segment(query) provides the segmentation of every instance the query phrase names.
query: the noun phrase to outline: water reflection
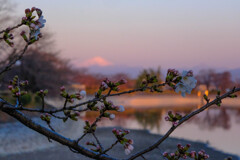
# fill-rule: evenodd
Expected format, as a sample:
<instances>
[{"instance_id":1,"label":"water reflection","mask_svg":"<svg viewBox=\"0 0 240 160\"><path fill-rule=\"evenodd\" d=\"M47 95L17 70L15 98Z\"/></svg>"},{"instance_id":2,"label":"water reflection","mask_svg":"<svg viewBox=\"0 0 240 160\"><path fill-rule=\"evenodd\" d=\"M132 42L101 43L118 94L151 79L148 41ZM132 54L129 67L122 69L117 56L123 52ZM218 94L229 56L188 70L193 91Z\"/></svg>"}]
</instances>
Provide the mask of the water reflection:
<instances>
[{"instance_id":1,"label":"water reflection","mask_svg":"<svg viewBox=\"0 0 240 160\"><path fill-rule=\"evenodd\" d=\"M240 139L238 138L240 131L240 108L235 108L227 107L221 106L223 107L213 107L199 114L188 121L184 124L179 127L173 135L177 137L186 139L207 142L212 146L220 150L231 153L236 154L240 156L239 150L240 146ZM163 134L171 127L171 123L165 121L164 118L169 110L181 113L183 116L198 108L199 107L194 108L188 107L184 107L168 108L169 107L141 108L127 107L125 112L116 114L116 119L110 122L108 119L104 119L97 125L102 126L120 126L124 128L135 129L149 129L152 133ZM94 121L95 117L97 116L97 112L88 112L85 118L89 120Z\"/></svg>"},{"instance_id":2,"label":"water reflection","mask_svg":"<svg viewBox=\"0 0 240 160\"><path fill-rule=\"evenodd\" d=\"M140 108L142 109L132 108L127 108L125 112L121 113L117 113L117 118L113 121L108 121L107 119L103 119L99 124L102 126L110 126L114 125L119 126L123 126L128 127L129 125L129 120L138 122L137 123L137 128L145 129L149 129L151 130L156 129L160 132L161 124L161 123L165 123L164 118L169 110L171 110L174 112L178 112L183 115L187 115L188 114L192 111L196 109L197 108L191 109L188 107L182 107L177 108L152 108L146 109ZM223 107L219 108L215 107L207 110L199 114L185 123L191 123L199 127L199 129L209 130L213 130L217 128L221 128L225 130L229 130L231 127L231 123L236 123L240 125L240 109ZM93 121L98 114L95 112L88 112L86 115L85 119L87 119L91 121ZM234 119L235 122L231 122L231 119Z\"/></svg>"},{"instance_id":3,"label":"water reflection","mask_svg":"<svg viewBox=\"0 0 240 160\"><path fill-rule=\"evenodd\" d=\"M157 128L158 131L160 131L160 119L162 119L162 110L147 110L143 112L137 111L135 112L134 115L139 124L144 128L142 129L148 129L152 130L153 128Z\"/></svg>"},{"instance_id":4,"label":"water reflection","mask_svg":"<svg viewBox=\"0 0 240 160\"><path fill-rule=\"evenodd\" d=\"M230 129L231 125L230 118L231 118L230 116L232 112L239 112L238 110L232 111L225 108L218 108L220 109L215 108L213 109L209 109L206 111L196 116L192 121L193 122L197 125L202 129L213 130L216 128L222 128L226 130Z\"/></svg>"}]
</instances>

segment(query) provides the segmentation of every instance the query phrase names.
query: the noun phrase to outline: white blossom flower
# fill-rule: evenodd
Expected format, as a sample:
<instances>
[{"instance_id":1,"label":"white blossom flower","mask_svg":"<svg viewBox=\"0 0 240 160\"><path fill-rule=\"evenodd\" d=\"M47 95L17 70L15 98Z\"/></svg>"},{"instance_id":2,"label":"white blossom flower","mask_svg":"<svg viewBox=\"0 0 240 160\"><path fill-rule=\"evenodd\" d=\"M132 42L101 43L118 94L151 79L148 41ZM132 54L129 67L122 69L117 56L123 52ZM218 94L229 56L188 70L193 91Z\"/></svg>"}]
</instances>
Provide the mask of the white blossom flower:
<instances>
[{"instance_id":1,"label":"white blossom flower","mask_svg":"<svg viewBox=\"0 0 240 160\"><path fill-rule=\"evenodd\" d=\"M181 92L181 94L184 98L186 93L189 89L183 84L185 83L180 82L176 84L175 92L177 92L177 93Z\"/></svg>"},{"instance_id":2,"label":"white blossom flower","mask_svg":"<svg viewBox=\"0 0 240 160\"><path fill-rule=\"evenodd\" d=\"M115 118L115 114L110 114L109 117L110 120L114 120Z\"/></svg>"},{"instance_id":3,"label":"white blossom flower","mask_svg":"<svg viewBox=\"0 0 240 160\"><path fill-rule=\"evenodd\" d=\"M30 26L32 29L37 30L39 29L39 26L34 24L35 23L31 23Z\"/></svg>"},{"instance_id":4,"label":"white blossom flower","mask_svg":"<svg viewBox=\"0 0 240 160\"><path fill-rule=\"evenodd\" d=\"M128 146L128 149L132 151L134 148L130 143Z\"/></svg>"},{"instance_id":5,"label":"white blossom flower","mask_svg":"<svg viewBox=\"0 0 240 160\"><path fill-rule=\"evenodd\" d=\"M185 85L190 89L192 90L192 89L196 87L197 80L193 77L192 76L188 76L187 77L188 73L187 71L183 71L182 75L182 79L181 80L184 84Z\"/></svg>"},{"instance_id":6,"label":"white blossom flower","mask_svg":"<svg viewBox=\"0 0 240 160\"><path fill-rule=\"evenodd\" d=\"M85 90L81 90L83 91L80 91L80 95L83 97L87 96L86 95L86 91Z\"/></svg>"},{"instance_id":7,"label":"white blossom flower","mask_svg":"<svg viewBox=\"0 0 240 160\"><path fill-rule=\"evenodd\" d=\"M175 91L178 92L176 93L181 92L181 94L184 98L186 93L191 94L192 89L196 87L197 80L193 77L188 75L192 75L192 71L183 71L181 77L182 75L182 78L180 82L176 84L176 86ZM188 73L191 72L191 74Z\"/></svg>"},{"instance_id":8,"label":"white blossom flower","mask_svg":"<svg viewBox=\"0 0 240 160\"><path fill-rule=\"evenodd\" d=\"M125 154L128 155L129 155L134 148L131 144L126 144L125 147Z\"/></svg>"},{"instance_id":9,"label":"white blossom flower","mask_svg":"<svg viewBox=\"0 0 240 160\"><path fill-rule=\"evenodd\" d=\"M128 155L131 153L131 152L132 151L127 148L125 148L125 154Z\"/></svg>"},{"instance_id":10,"label":"white blossom flower","mask_svg":"<svg viewBox=\"0 0 240 160\"><path fill-rule=\"evenodd\" d=\"M41 33L40 34L40 29L36 30L31 32L31 37L34 37L36 41L37 39L38 41L38 38Z\"/></svg>"},{"instance_id":11,"label":"white blossom flower","mask_svg":"<svg viewBox=\"0 0 240 160\"><path fill-rule=\"evenodd\" d=\"M42 28L45 26L46 20L42 17L44 16L40 16L38 20L37 19L38 25L41 29Z\"/></svg>"},{"instance_id":12,"label":"white blossom flower","mask_svg":"<svg viewBox=\"0 0 240 160\"><path fill-rule=\"evenodd\" d=\"M120 105L121 106L117 106L117 111L120 112L124 112L125 110L124 106Z\"/></svg>"},{"instance_id":13,"label":"white blossom flower","mask_svg":"<svg viewBox=\"0 0 240 160\"><path fill-rule=\"evenodd\" d=\"M108 85L104 82L101 83L101 88L104 90L108 88Z\"/></svg>"}]
</instances>

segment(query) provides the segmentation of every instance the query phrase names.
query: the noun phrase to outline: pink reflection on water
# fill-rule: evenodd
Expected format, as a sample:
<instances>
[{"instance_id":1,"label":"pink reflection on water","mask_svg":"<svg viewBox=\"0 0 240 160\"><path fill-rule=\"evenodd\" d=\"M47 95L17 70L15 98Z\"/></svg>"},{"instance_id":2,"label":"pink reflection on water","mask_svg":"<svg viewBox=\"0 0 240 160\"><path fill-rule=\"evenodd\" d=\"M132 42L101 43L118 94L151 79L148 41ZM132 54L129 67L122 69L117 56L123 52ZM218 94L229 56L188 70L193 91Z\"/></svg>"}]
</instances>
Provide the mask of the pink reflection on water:
<instances>
[{"instance_id":1,"label":"pink reflection on water","mask_svg":"<svg viewBox=\"0 0 240 160\"><path fill-rule=\"evenodd\" d=\"M239 147L240 149L240 141L239 137L240 129L240 109L235 108L223 107L220 108L214 107L210 109L201 113L189 121L179 127L171 136L196 141L200 141L206 143L215 148L222 151L238 155L240 156ZM102 120L99 124L99 126L120 126L125 128L134 129L148 129L153 133L160 134L164 134L171 127L171 123L165 121L164 117L169 108L155 107L156 108L143 109L139 109L128 108L125 113L117 114L115 121L110 121L107 119ZM182 108L172 108L171 110L178 112L182 112L183 115L188 113L192 110L188 107Z\"/></svg>"}]
</instances>

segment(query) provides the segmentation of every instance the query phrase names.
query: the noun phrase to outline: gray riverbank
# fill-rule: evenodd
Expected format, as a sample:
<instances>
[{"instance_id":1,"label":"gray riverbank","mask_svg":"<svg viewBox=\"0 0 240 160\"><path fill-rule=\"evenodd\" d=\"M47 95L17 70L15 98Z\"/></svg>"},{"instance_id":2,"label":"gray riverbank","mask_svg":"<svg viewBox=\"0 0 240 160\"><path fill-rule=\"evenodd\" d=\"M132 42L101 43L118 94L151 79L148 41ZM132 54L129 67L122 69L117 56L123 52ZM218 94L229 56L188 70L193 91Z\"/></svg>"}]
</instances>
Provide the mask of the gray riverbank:
<instances>
[{"instance_id":1,"label":"gray riverbank","mask_svg":"<svg viewBox=\"0 0 240 160\"><path fill-rule=\"evenodd\" d=\"M53 143L49 143L46 137L44 137L33 131L27 128L18 122L13 123L9 123L0 125L0 159L3 160L55 160L89 160L89 158L83 156L72 152L66 147L54 142ZM173 138L168 138L159 148L143 156L149 160L164 159L161 155L164 151L174 151L176 148L176 144L180 143L184 145L188 143L192 144L191 150L197 150L204 149L210 156L210 160L222 160L229 156L233 157L233 160L238 160L237 157L229 154L220 152L208 147L205 143L193 142L181 139ZM138 151L148 146L153 143L161 136L152 134L145 130L132 130L128 137L134 139L134 148L133 154ZM60 122L54 122L57 130L68 137L74 138L79 136L82 132L82 122L72 122L68 121L67 125L61 125ZM97 134L104 147L107 148L116 140L111 131L113 128L100 128L97 130ZM118 158L128 158L124 153L123 147L119 144L114 147L109 153L109 155L112 155ZM84 144L88 140L93 139L90 135L80 143Z\"/></svg>"}]
</instances>

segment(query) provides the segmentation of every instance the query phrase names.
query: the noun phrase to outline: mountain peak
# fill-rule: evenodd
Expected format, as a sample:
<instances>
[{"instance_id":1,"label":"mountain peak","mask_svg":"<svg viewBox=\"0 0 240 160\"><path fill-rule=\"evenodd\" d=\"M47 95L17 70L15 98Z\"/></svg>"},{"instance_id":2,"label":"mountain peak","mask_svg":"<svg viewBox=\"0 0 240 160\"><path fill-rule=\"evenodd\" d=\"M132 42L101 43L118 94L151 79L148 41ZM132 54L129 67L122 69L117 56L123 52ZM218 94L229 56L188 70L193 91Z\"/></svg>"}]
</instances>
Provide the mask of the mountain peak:
<instances>
[{"instance_id":1,"label":"mountain peak","mask_svg":"<svg viewBox=\"0 0 240 160\"><path fill-rule=\"evenodd\" d=\"M77 65L79 67L86 67L95 66L99 66L104 67L113 65L114 64L109 61L99 56L95 56L97 57L94 57L85 61L84 61Z\"/></svg>"}]
</instances>

